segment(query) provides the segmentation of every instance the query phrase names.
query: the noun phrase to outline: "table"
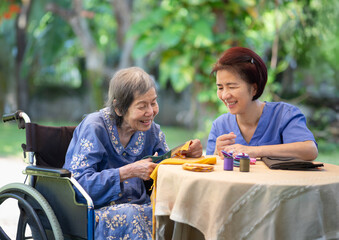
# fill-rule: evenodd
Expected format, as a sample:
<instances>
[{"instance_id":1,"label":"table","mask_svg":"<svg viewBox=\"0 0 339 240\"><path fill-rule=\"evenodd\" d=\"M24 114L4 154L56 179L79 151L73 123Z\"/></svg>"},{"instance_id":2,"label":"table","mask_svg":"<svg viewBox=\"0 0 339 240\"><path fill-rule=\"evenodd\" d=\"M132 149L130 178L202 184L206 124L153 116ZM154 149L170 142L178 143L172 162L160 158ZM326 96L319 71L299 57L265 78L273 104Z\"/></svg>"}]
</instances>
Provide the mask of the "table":
<instances>
[{"instance_id":1,"label":"table","mask_svg":"<svg viewBox=\"0 0 339 240\"><path fill-rule=\"evenodd\" d=\"M156 239L205 239L209 240L220 239L258 239L262 240L267 239L271 240L278 239L339 239L339 166L327 164L321 170L305 171L271 170L261 161L257 161L256 165L251 165L250 172L240 172L238 167L231 171L223 171L223 160L218 159L214 172L194 172L183 170L181 165L160 165L158 171L155 207L154 211L156 219Z\"/></svg>"}]
</instances>

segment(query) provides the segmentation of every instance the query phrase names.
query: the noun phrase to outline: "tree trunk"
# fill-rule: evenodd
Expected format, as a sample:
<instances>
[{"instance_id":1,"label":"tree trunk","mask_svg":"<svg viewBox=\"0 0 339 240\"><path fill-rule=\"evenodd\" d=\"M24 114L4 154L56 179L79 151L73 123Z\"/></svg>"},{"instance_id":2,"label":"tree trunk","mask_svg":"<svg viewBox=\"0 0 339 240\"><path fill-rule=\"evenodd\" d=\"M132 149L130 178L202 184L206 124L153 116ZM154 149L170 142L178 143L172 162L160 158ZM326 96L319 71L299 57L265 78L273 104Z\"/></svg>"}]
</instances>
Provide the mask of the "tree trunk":
<instances>
[{"instance_id":1,"label":"tree trunk","mask_svg":"<svg viewBox=\"0 0 339 240\"><path fill-rule=\"evenodd\" d=\"M121 50L120 60L119 62L118 69L129 67L133 65L133 60L131 57L132 50L135 43L135 39L126 39L126 34L130 27L132 23L133 0L111 0L111 4L114 11L114 15L117 22L117 41L118 45Z\"/></svg>"},{"instance_id":2,"label":"tree trunk","mask_svg":"<svg viewBox=\"0 0 339 240\"><path fill-rule=\"evenodd\" d=\"M4 113L7 113L12 110L11 108L8 112L4 110L6 108L5 104L8 104L7 98L8 92L8 85L10 84L10 80L12 80L10 77L10 71L7 70L10 69L11 58L7 57L10 56L9 48L3 48L5 47L1 48L0 49L0 113L1 117ZM2 46L6 46L6 43L4 39L0 37L0 45Z\"/></svg>"},{"instance_id":3,"label":"tree trunk","mask_svg":"<svg viewBox=\"0 0 339 240\"><path fill-rule=\"evenodd\" d=\"M32 0L27 0L22 2L21 10L17 17L15 26L16 30L16 36L17 54L15 60L15 74L17 93L17 100L18 108L27 111L29 104L29 96L28 85L26 76L23 76L22 72L22 68L27 42L26 35L29 15L32 3Z\"/></svg>"},{"instance_id":4,"label":"tree trunk","mask_svg":"<svg viewBox=\"0 0 339 240\"><path fill-rule=\"evenodd\" d=\"M294 82L294 69L289 65L287 69L282 73L282 79L280 96L283 98L290 99L291 97L295 97Z\"/></svg>"},{"instance_id":5,"label":"tree trunk","mask_svg":"<svg viewBox=\"0 0 339 240\"><path fill-rule=\"evenodd\" d=\"M99 50L94 41L86 20L83 16L85 12L83 11L82 6L82 0L73 0L73 6L72 10L63 9L55 4L51 3L46 5L46 10L50 11L58 15L68 22L80 42L83 49L85 53L86 69L86 76L88 80L90 86L89 93L89 101L87 101L90 105L87 111L93 111L102 108L104 100L102 88L104 73L105 66L104 57L103 53Z\"/></svg>"},{"instance_id":6,"label":"tree trunk","mask_svg":"<svg viewBox=\"0 0 339 240\"><path fill-rule=\"evenodd\" d=\"M275 17L274 21L275 29L275 36L274 41L272 46L271 63L270 65L271 69L275 70L277 66L278 60L279 41L279 31L278 18L278 14L279 4L278 0L275 0Z\"/></svg>"}]
</instances>

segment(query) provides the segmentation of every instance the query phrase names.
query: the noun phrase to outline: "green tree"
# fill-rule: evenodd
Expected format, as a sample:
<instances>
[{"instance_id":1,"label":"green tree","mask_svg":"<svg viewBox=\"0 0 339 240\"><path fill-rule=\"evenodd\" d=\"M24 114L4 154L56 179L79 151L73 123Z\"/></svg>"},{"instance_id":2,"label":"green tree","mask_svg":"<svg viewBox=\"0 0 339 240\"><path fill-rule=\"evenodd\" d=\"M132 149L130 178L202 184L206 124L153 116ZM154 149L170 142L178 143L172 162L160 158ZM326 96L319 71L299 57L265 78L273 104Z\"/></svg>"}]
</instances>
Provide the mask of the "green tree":
<instances>
[{"instance_id":1,"label":"green tree","mask_svg":"<svg viewBox=\"0 0 339 240\"><path fill-rule=\"evenodd\" d=\"M15 94L28 99L36 92L37 87L43 89L47 87L82 89L89 96L84 104L91 105L90 111L102 106L108 80L117 69L133 65L139 65L154 75L163 88L172 88L179 93L184 92L191 95L190 111L187 115L187 122L193 127L208 130L210 121L226 110L215 94L215 79L210 74L213 64L223 51L232 46L238 45L251 48L263 57L268 67L269 80L262 100L285 100L301 103L315 104L321 102L337 112L338 86L338 69L336 65L338 58L338 1L332 0L271 1L267 0L189 0L175 1L171 0L153 1L149 0L139 1L112 0L104 2L97 0L61 0L56 2L47 0L36 0L31 2L30 12L26 11L27 26L20 30L15 28L17 21L0 19L0 29L1 41L7 43L8 49L2 49L1 62L6 62L8 68L16 66L0 84L8 91L16 91L18 83L22 88L22 92ZM8 11L10 1L5 0L5 4L0 6L0 15ZM5 98L1 96L2 106L9 102L8 93ZM1 74L5 73L4 65L0 65ZM18 38L17 33L25 34L25 38ZM15 1L21 9L24 2ZM334 91L327 87L335 85ZM326 94L326 102L321 100Z\"/></svg>"},{"instance_id":2,"label":"green tree","mask_svg":"<svg viewBox=\"0 0 339 240\"><path fill-rule=\"evenodd\" d=\"M338 28L336 22L338 21L337 2L332 0L276 1L226 1L218 0L174 1L164 0L160 2L149 1L141 7L145 16L133 25L128 36L139 38L132 53L135 58L145 57L149 59L148 63L159 67L159 81L163 87L169 84L179 93L187 87L191 87L192 105L191 110L196 112L196 98L202 107L210 107L216 110L206 118L209 122L217 115L226 111L225 107L218 101L215 93L214 80L209 74L213 64L221 53L229 47L237 45L251 48L264 58L268 67L269 76L267 90L263 96L264 100L279 100L283 99L297 103L303 102L307 98L303 94L309 90L309 77L313 75L311 85L317 86L323 82L324 78L320 76L318 69L323 69L325 75L329 76L330 85L337 81L334 75L337 71L334 64L338 55L334 49L338 49ZM189 122L198 118L196 114L189 114L192 118ZM203 118L202 110L199 106L199 118ZM202 127L206 127L206 121Z\"/></svg>"}]
</instances>

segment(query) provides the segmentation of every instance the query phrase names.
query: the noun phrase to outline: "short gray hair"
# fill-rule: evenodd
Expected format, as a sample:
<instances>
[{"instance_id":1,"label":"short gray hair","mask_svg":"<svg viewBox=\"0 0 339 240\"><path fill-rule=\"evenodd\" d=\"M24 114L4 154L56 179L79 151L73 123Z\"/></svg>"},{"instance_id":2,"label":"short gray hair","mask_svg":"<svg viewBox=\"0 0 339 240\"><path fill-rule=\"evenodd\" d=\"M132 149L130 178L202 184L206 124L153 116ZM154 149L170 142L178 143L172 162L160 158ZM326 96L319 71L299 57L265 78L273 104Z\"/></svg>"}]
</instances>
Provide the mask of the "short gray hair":
<instances>
[{"instance_id":1,"label":"short gray hair","mask_svg":"<svg viewBox=\"0 0 339 240\"><path fill-rule=\"evenodd\" d=\"M144 94L152 88L156 90L156 86L154 80L142 69L138 67L131 67L123 69L116 72L113 77L110 81L108 95L108 99L105 105L110 108L111 116L116 122L117 126L121 126L123 119L124 115L126 114L136 95L140 95ZM116 108L122 116L118 116L115 111Z\"/></svg>"}]
</instances>

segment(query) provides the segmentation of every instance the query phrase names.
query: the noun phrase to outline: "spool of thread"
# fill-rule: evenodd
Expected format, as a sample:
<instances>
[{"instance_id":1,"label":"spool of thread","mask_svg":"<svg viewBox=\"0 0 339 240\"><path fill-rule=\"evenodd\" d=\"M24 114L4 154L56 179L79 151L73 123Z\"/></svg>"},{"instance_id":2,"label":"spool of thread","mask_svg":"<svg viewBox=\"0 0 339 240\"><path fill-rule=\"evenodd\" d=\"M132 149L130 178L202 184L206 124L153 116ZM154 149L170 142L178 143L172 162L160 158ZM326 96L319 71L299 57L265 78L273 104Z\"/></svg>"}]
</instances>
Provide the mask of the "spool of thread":
<instances>
[{"instance_id":1,"label":"spool of thread","mask_svg":"<svg viewBox=\"0 0 339 240\"><path fill-rule=\"evenodd\" d=\"M250 170L250 159L247 157L241 157L240 160L240 172L249 172Z\"/></svg>"},{"instance_id":2,"label":"spool of thread","mask_svg":"<svg viewBox=\"0 0 339 240\"><path fill-rule=\"evenodd\" d=\"M233 171L233 158L231 157L225 157L224 160L224 170L231 171Z\"/></svg>"}]
</instances>

